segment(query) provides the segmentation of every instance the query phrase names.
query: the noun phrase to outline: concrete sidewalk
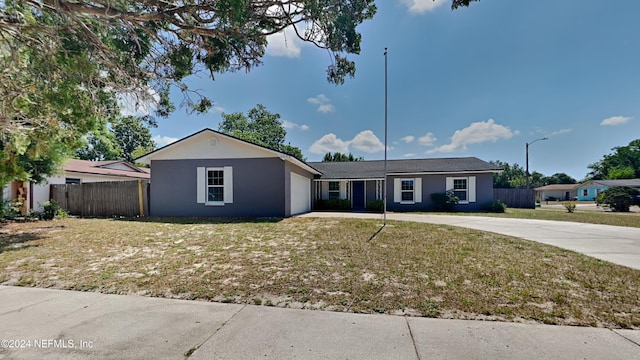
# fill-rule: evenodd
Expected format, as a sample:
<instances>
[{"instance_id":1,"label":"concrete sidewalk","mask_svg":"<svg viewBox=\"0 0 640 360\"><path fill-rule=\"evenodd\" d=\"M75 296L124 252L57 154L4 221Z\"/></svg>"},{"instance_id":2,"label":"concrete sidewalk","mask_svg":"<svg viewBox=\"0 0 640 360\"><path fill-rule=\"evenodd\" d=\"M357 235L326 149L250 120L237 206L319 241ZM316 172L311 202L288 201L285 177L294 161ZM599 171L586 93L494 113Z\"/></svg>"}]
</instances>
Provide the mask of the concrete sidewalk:
<instances>
[{"instance_id":1,"label":"concrete sidewalk","mask_svg":"<svg viewBox=\"0 0 640 360\"><path fill-rule=\"evenodd\" d=\"M0 359L297 359L608 359L640 359L640 331L474 321L415 318L384 315L366 315L201 302L42 289L0 286Z\"/></svg>"},{"instance_id":2,"label":"concrete sidewalk","mask_svg":"<svg viewBox=\"0 0 640 360\"><path fill-rule=\"evenodd\" d=\"M408 221L450 225L497 233L534 241L551 245L585 254L592 257L640 270L640 228L625 227L557 221L504 218L457 215L443 215L400 213L390 213L386 217L391 220ZM317 212L301 215L301 217L338 217L382 219L382 215L366 213Z\"/></svg>"}]
</instances>

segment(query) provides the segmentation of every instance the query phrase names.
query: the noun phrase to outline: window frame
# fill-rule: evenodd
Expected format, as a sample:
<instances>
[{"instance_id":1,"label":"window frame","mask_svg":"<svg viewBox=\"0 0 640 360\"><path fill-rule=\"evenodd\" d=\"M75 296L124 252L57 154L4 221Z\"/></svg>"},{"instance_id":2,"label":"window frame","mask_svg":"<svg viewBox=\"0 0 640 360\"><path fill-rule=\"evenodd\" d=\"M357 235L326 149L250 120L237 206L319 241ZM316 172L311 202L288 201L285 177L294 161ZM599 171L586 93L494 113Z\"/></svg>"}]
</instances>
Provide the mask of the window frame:
<instances>
[{"instance_id":1,"label":"window frame","mask_svg":"<svg viewBox=\"0 0 640 360\"><path fill-rule=\"evenodd\" d=\"M458 176L460 177L451 177L451 183L452 188L447 190L449 190L453 191L454 195L456 192L464 192L465 194L465 198L464 200L460 200L459 199L458 204L469 204L471 203L470 198L470 178L465 176L462 177ZM465 183L465 188L463 189L456 189L455 187L456 181L461 181L462 179Z\"/></svg>"},{"instance_id":2,"label":"window frame","mask_svg":"<svg viewBox=\"0 0 640 360\"><path fill-rule=\"evenodd\" d=\"M328 198L329 200L334 199L340 199L340 181L329 181L328 184ZM337 189L332 189L332 185L336 185L337 183Z\"/></svg>"},{"instance_id":3,"label":"window frame","mask_svg":"<svg viewBox=\"0 0 640 360\"><path fill-rule=\"evenodd\" d=\"M454 177L453 180L453 187L452 191L453 191L455 195L457 192L466 194L465 195L465 199L460 199L458 203L461 204L468 204L469 202L469 181L468 177ZM456 181L464 181L465 185L465 187L464 188L456 189Z\"/></svg>"},{"instance_id":4,"label":"window frame","mask_svg":"<svg viewBox=\"0 0 640 360\"><path fill-rule=\"evenodd\" d=\"M589 190L587 189L583 189L582 192L582 196L585 197L589 196Z\"/></svg>"},{"instance_id":5,"label":"window frame","mask_svg":"<svg viewBox=\"0 0 640 360\"><path fill-rule=\"evenodd\" d=\"M207 205L220 206L224 206L225 202L225 171L224 167L207 167L205 170L205 204ZM209 188L222 188L222 200L212 201L214 200L209 200ZM209 172L221 171L221 178L222 184L218 184L212 185L209 184Z\"/></svg>"},{"instance_id":6,"label":"window frame","mask_svg":"<svg viewBox=\"0 0 640 360\"><path fill-rule=\"evenodd\" d=\"M400 204L415 204L415 191L416 183L415 178L401 178L400 181ZM405 181L411 183L411 190L407 190L403 189L403 184ZM411 195L411 200L404 200L402 196L406 193L410 193Z\"/></svg>"}]
</instances>

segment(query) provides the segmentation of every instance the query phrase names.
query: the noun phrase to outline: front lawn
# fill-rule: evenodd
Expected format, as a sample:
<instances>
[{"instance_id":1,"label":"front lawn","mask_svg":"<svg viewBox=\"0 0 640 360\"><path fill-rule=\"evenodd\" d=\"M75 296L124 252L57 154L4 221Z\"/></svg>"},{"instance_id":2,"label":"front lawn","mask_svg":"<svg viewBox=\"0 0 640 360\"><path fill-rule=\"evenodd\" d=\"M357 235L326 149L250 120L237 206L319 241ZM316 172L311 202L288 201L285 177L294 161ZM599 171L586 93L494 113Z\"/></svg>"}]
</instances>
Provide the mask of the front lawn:
<instances>
[{"instance_id":1,"label":"front lawn","mask_svg":"<svg viewBox=\"0 0 640 360\"><path fill-rule=\"evenodd\" d=\"M399 314L448 318L535 321L553 324L640 328L640 271L608 263L558 248L490 233L439 225L392 222L373 240L368 240L381 227L378 220L302 218L256 221L201 219L148 219L136 221L97 219L67 219L48 222L0 224L0 283L64 289L254 304L336 311Z\"/></svg>"}]
</instances>

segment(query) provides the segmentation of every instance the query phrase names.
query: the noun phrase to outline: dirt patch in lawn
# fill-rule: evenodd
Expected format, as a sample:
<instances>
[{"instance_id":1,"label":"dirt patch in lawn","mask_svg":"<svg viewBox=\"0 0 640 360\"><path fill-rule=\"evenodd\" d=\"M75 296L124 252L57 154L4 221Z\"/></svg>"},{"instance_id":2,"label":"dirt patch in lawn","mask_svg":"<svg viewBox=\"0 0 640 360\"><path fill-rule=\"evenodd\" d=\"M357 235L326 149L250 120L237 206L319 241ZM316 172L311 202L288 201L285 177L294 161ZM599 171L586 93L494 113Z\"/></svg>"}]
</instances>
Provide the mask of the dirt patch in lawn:
<instances>
[{"instance_id":1,"label":"dirt patch in lawn","mask_svg":"<svg viewBox=\"0 0 640 360\"><path fill-rule=\"evenodd\" d=\"M470 319L479 319L630 328L640 328L640 271L634 270L542 244L474 230L427 224L392 222L372 241L368 239L381 227L377 220L293 218L258 221L199 219L147 219L140 221L97 219L68 219L50 222L4 224L0 229L0 283L16 285L239 303L322 310Z\"/></svg>"}]
</instances>

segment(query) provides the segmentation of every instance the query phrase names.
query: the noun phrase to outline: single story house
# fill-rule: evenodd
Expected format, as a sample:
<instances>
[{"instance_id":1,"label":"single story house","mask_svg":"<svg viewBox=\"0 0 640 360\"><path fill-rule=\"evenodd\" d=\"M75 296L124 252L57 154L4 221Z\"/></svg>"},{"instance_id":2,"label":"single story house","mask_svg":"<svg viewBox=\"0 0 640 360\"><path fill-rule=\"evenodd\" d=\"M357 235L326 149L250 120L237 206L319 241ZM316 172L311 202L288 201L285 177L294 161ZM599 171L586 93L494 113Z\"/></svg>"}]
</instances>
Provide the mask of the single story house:
<instances>
[{"instance_id":1,"label":"single story house","mask_svg":"<svg viewBox=\"0 0 640 360\"><path fill-rule=\"evenodd\" d=\"M151 179L149 169L137 167L125 161L116 160L110 161L93 161L73 159L69 159L63 164L61 173L47 178L45 182L39 184L35 184L30 182L19 182L15 181L8 184L3 190L3 199L11 201L21 199L23 204L20 212L24 214L31 211L42 211L42 204L50 199L50 185L55 184L76 184L92 182L121 181L131 181L140 179L147 180Z\"/></svg>"},{"instance_id":2,"label":"single story house","mask_svg":"<svg viewBox=\"0 0 640 360\"><path fill-rule=\"evenodd\" d=\"M539 187L534 189L536 192L536 197L542 201L554 201L558 200L563 201L573 200L577 199L577 188L580 184L552 184Z\"/></svg>"},{"instance_id":3,"label":"single story house","mask_svg":"<svg viewBox=\"0 0 640 360\"><path fill-rule=\"evenodd\" d=\"M473 157L457 158L388 161L387 176L389 187L385 186L384 161L371 161L320 163L305 163L291 156L209 129L204 129L198 132L138 158L137 162L149 164L151 168L150 216L216 216L239 217L286 217L311 211L313 207L312 200L337 198L350 200L354 209L364 209L368 200L382 199L386 190L388 209L394 211L418 211L434 209L429 194L437 192L443 193L448 189L453 190L460 199L459 210L476 210L493 200L493 173L501 171L498 167Z\"/></svg>"},{"instance_id":4,"label":"single story house","mask_svg":"<svg viewBox=\"0 0 640 360\"><path fill-rule=\"evenodd\" d=\"M617 180L591 180L581 184L577 188L577 196L579 201L594 201L599 193L606 190L611 187L620 186L625 186L640 189L640 179L621 179Z\"/></svg>"}]
</instances>

